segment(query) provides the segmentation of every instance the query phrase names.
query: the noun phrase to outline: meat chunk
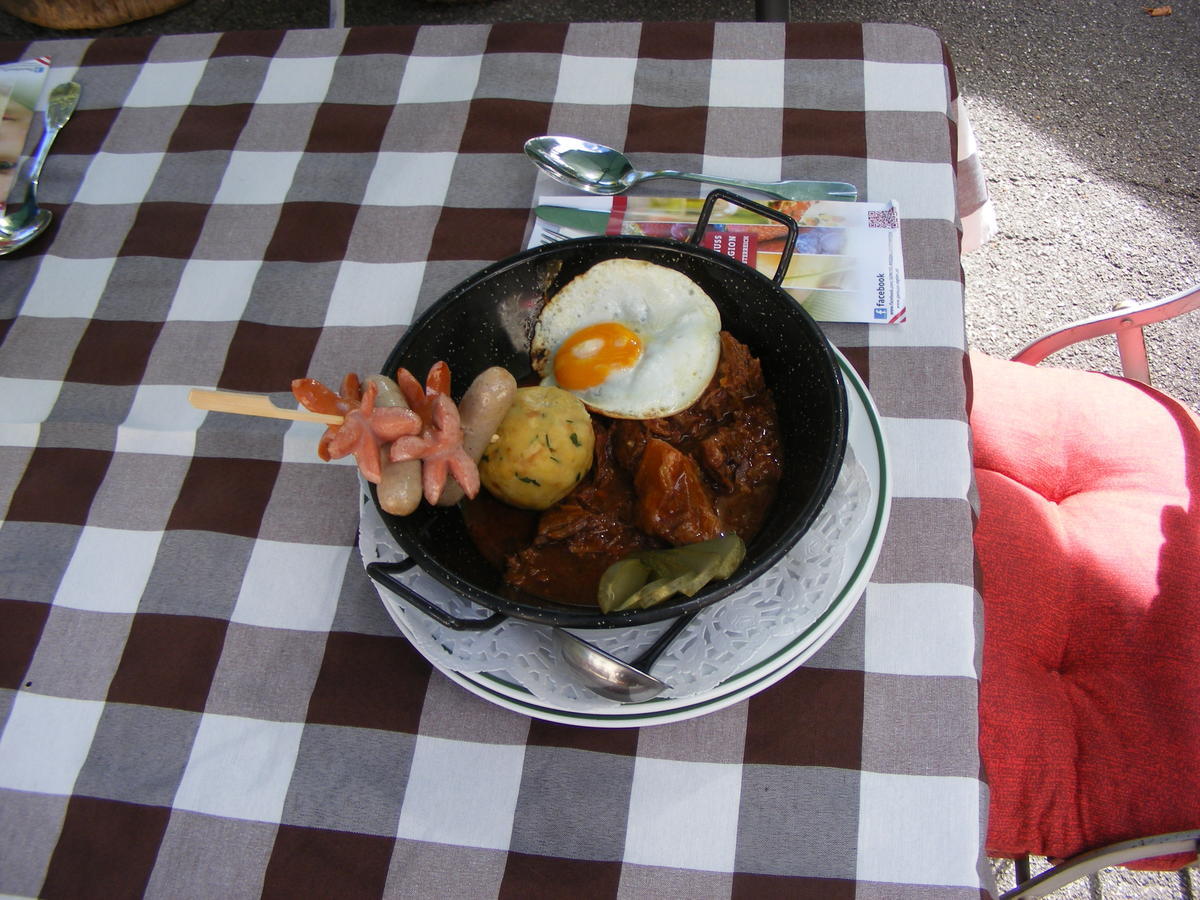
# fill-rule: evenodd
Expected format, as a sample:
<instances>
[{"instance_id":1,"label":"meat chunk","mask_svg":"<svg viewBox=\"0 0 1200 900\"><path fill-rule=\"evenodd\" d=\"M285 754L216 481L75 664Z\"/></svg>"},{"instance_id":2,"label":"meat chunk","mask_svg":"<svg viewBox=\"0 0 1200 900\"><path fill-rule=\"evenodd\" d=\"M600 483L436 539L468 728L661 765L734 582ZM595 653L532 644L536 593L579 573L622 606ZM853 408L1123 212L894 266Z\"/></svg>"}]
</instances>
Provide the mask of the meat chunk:
<instances>
[{"instance_id":1,"label":"meat chunk","mask_svg":"<svg viewBox=\"0 0 1200 900\"><path fill-rule=\"evenodd\" d=\"M775 483L782 477L782 448L775 422L774 410L759 404L742 408L699 441L696 457L719 491L730 494L749 489L764 482Z\"/></svg>"},{"instance_id":2,"label":"meat chunk","mask_svg":"<svg viewBox=\"0 0 1200 900\"><path fill-rule=\"evenodd\" d=\"M720 536L720 522L697 465L691 458L664 441L652 437L646 444L635 479L637 525L645 532L675 546L699 542Z\"/></svg>"},{"instance_id":3,"label":"meat chunk","mask_svg":"<svg viewBox=\"0 0 1200 900\"><path fill-rule=\"evenodd\" d=\"M593 604L600 577L611 562L637 551L655 546L653 541L635 527L634 497L631 479L615 464L608 428L596 421L593 467L588 476L572 494L540 515L532 544L508 558L505 579L508 584L538 596L564 603Z\"/></svg>"}]
</instances>

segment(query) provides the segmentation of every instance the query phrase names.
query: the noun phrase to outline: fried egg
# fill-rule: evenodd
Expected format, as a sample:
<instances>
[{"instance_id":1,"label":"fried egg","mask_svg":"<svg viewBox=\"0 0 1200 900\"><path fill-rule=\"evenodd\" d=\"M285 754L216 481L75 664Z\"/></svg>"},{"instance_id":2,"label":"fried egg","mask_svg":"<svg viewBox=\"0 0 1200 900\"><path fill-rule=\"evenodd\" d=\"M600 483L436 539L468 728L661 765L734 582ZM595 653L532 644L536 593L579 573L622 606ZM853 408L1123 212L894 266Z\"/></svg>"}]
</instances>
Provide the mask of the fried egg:
<instances>
[{"instance_id":1,"label":"fried egg","mask_svg":"<svg viewBox=\"0 0 1200 900\"><path fill-rule=\"evenodd\" d=\"M619 418L642 419L671 415L687 408L701 396L715 372L720 354L720 314L712 300L696 283L679 271L641 260L613 259L598 263L574 279L546 302L536 321L531 344L531 360L544 385L555 385L576 395L593 411Z\"/></svg>"}]
</instances>

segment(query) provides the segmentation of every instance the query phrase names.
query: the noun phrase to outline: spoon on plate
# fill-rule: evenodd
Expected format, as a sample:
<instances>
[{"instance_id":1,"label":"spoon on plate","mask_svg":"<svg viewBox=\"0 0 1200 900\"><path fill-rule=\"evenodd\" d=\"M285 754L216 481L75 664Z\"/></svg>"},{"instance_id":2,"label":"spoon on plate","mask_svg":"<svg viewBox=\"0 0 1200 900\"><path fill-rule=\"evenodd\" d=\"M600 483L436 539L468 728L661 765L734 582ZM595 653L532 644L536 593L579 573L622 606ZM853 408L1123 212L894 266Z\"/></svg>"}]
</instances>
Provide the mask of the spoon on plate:
<instances>
[{"instance_id":1,"label":"spoon on plate","mask_svg":"<svg viewBox=\"0 0 1200 900\"><path fill-rule=\"evenodd\" d=\"M671 178L703 182L764 193L779 199L795 201L834 200L855 201L859 193L853 184L838 182L796 181L758 182L712 175L688 173L673 170L645 171L635 170L630 160L620 151L603 145L565 136L540 136L528 140L524 146L526 154L551 177L560 182L588 193L610 195L623 193L641 182L656 178Z\"/></svg>"},{"instance_id":2,"label":"spoon on plate","mask_svg":"<svg viewBox=\"0 0 1200 900\"><path fill-rule=\"evenodd\" d=\"M49 225L53 214L47 209L38 209L36 195L40 173L51 146L62 128L70 118L78 104L81 88L77 82L67 82L56 86L50 91L42 136L28 165L28 180L23 200L19 207L11 213L0 217L0 256L9 254L23 247L42 233Z\"/></svg>"},{"instance_id":3,"label":"spoon on plate","mask_svg":"<svg viewBox=\"0 0 1200 900\"><path fill-rule=\"evenodd\" d=\"M694 610L678 617L649 648L629 664L577 636L560 628L553 629L554 641L562 659L579 677L581 683L596 694L618 702L639 702L651 699L671 687L648 672L656 660L700 611Z\"/></svg>"}]
</instances>

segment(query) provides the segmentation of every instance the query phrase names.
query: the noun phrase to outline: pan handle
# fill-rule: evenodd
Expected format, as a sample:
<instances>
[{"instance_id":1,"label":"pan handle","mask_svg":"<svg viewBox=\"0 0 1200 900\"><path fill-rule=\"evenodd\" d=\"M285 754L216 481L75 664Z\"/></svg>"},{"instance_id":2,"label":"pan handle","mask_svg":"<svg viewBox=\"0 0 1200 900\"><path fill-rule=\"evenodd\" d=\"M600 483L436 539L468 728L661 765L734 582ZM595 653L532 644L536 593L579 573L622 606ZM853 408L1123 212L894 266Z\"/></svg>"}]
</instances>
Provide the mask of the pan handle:
<instances>
[{"instance_id":1,"label":"pan handle","mask_svg":"<svg viewBox=\"0 0 1200 900\"><path fill-rule=\"evenodd\" d=\"M781 286L791 260L799 233L799 226L793 218L781 212L736 194L720 189L714 189L707 196L700 213L696 227L688 242L698 246L702 239L717 201L724 200L785 226L789 232L777 269L771 281L777 286Z\"/></svg>"},{"instance_id":2,"label":"pan handle","mask_svg":"<svg viewBox=\"0 0 1200 900\"><path fill-rule=\"evenodd\" d=\"M411 558L402 561L391 563L375 562L367 564L366 569L367 573L372 579L392 592L401 596L421 611L446 627L459 631L475 630L482 631L492 628L508 617L505 613L495 612L490 616L480 619L461 619L447 612L392 576L409 569L415 564Z\"/></svg>"}]
</instances>

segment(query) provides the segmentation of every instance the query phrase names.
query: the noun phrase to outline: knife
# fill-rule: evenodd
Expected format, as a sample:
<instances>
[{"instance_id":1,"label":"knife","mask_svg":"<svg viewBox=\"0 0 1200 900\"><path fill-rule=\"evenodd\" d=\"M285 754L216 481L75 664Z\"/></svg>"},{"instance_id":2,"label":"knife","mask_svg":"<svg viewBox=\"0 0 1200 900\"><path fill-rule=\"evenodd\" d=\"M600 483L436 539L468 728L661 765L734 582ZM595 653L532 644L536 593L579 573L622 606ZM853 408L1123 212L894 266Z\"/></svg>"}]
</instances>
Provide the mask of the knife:
<instances>
[{"instance_id":1,"label":"knife","mask_svg":"<svg viewBox=\"0 0 1200 900\"><path fill-rule=\"evenodd\" d=\"M540 205L534 209L537 218L549 223L575 230L599 234L605 234L611 215L609 211L590 210L548 205Z\"/></svg>"}]
</instances>

